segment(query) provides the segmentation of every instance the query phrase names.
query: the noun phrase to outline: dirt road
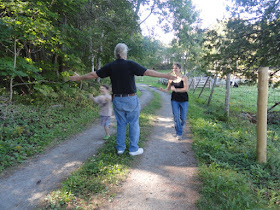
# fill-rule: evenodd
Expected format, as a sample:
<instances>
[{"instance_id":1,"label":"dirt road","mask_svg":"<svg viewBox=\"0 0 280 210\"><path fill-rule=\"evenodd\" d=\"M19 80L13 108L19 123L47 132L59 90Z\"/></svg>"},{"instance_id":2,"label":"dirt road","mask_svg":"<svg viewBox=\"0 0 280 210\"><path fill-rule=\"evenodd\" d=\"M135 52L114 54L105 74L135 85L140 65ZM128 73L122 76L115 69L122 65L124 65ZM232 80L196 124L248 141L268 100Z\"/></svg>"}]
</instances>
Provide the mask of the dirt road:
<instances>
[{"instance_id":1,"label":"dirt road","mask_svg":"<svg viewBox=\"0 0 280 210\"><path fill-rule=\"evenodd\" d=\"M137 156L138 160L128 179L120 190L113 203L104 204L104 209L195 209L194 204L198 197L198 188L196 163L191 150L191 141L189 137L189 131L187 128L184 135L184 140L180 141L176 140L171 134L173 133L172 122L172 116L170 104L170 95L160 92L164 104L157 114L158 122L155 126L150 140L145 147L143 156ZM3 174L0 180L0 210L17 210L34 209L44 198L49 192L57 188L63 180L82 164L87 158L95 154L98 149L105 142L102 139L104 132L96 122L92 127L80 134L75 136L61 144L30 160L12 173ZM142 91L142 95L140 101L142 107L146 105L152 98L151 89L144 85L138 85L138 89Z\"/></svg>"},{"instance_id":2,"label":"dirt road","mask_svg":"<svg viewBox=\"0 0 280 210\"><path fill-rule=\"evenodd\" d=\"M190 138L190 130L188 126L184 129L183 140L178 140L171 135L174 134L173 119L170 102L170 95L154 90L161 94L162 102L162 108L156 114L156 122L151 136L147 144L144 149L144 154L138 157L138 160L125 183L123 184L112 203L105 204L101 209L152 210L161 210L178 209L187 210L196 209L195 203L199 197L198 188L199 190L199 182L197 176L197 167L195 158L191 148L192 142Z\"/></svg>"}]
</instances>

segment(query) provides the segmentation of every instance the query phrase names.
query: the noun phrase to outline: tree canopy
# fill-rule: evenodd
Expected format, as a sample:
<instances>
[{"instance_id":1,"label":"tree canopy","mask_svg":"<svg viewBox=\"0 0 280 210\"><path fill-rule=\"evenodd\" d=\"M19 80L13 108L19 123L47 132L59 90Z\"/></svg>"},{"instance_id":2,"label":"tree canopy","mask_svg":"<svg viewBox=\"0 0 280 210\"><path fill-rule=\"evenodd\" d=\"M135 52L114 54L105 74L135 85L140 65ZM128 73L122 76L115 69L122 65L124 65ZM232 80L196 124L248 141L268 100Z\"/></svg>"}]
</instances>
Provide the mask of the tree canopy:
<instances>
[{"instance_id":1,"label":"tree canopy","mask_svg":"<svg viewBox=\"0 0 280 210\"><path fill-rule=\"evenodd\" d=\"M126 42L130 49L129 56L148 68L163 67L164 63L181 62L185 71L195 75L219 65L223 72L239 71L245 74L255 75L249 70L262 66L269 66L277 72L279 65L280 40L279 33L279 1L235 0L235 6L227 9L233 14L231 18L221 21L218 28L210 30L203 30L198 27L199 14L196 10L191 0L156 0L152 1L142 0L78 0L74 1L70 0L31 0L27 1L19 0L0 0L0 88L1 92L9 90L11 95L16 94L31 94L35 91L47 92L42 88L44 84L50 90L56 91L58 85L66 81L68 76L74 72L84 73L98 69L101 65L113 60L113 48L119 42ZM151 37L143 37L140 26L153 13L157 15L159 24L167 31L173 31L175 37L170 46L165 46L159 41ZM150 12L144 17L140 16L140 7L144 7Z\"/></svg>"}]
</instances>

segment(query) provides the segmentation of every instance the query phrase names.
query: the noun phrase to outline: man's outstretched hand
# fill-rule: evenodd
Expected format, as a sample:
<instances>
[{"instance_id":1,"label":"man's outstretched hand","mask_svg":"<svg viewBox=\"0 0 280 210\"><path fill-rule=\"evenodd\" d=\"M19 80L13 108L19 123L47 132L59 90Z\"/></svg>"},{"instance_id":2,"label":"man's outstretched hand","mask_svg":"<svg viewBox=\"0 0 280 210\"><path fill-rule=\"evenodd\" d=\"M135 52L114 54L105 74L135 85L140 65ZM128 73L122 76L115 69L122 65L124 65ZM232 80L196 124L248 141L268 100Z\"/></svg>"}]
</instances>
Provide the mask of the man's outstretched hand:
<instances>
[{"instance_id":1,"label":"man's outstretched hand","mask_svg":"<svg viewBox=\"0 0 280 210\"><path fill-rule=\"evenodd\" d=\"M166 73L168 74L168 78L166 79L173 80L177 79L177 77L173 75L172 76L172 72L168 72L170 73Z\"/></svg>"},{"instance_id":2,"label":"man's outstretched hand","mask_svg":"<svg viewBox=\"0 0 280 210\"><path fill-rule=\"evenodd\" d=\"M80 75L75 72L74 71L74 75L69 77L69 80L72 81L79 81L80 79Z\"/></svg>"}]
</instances>

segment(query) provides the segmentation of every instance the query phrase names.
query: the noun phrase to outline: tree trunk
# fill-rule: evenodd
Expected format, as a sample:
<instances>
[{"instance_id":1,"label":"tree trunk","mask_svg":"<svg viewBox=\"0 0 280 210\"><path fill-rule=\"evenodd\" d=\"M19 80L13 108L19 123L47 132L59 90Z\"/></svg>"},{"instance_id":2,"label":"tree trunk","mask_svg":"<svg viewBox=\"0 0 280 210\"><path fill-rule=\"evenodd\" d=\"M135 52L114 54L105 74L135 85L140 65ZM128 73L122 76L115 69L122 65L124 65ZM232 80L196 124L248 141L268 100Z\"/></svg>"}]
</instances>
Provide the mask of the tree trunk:
<instances>
[{"instance_id":1,"label":"tree trunk","mask_svg":"<svg viewBox=\"0 0 280 210\"><path fill-rule=\"evenodd\" d=\"M11 103L13 98L13 82L14 76L12 75L10 79L10 92L9 103ZM16 37L15 36L14 43L14 66L13 64L14 69L16 69L17 55L16 41Z\"/></svg>"},{"instance_id":2,"label":"tree trunk","mask_svg":"<svg viewBox=\"0 0 280 210\"><path fill-rule=\"evenodd\" d=\"M57 76L59 80L61 74L64 70L63 63L64 61L63 56L59 55L58 58L58 62L59 66L57 72ZM65 26L67 23L67 19L65 14L63 18L62 28L62 32L63 34L67 33L65 31ZM66 50L66 48L64 44L62 44L61 49L61 50L63 54Z\"/></svg>"},{"instance_id":3,"label":"tree trunk","mask_svg":"<svg viewBox=\"0 0 280 210\"><path fill-rule=\"evenodd\" d=\"M225 113L228 118L229 116L229 109L230 93L230 78L231 74L229 73L227 74L226 83L226 87L225 102Z\"/></svg>"},{"instance_id":4,"label":"tree trunk","mask_svg":"<svg viewBox=\"0 0 280 210\"><path fill-rule=\"evenodd\" d=\"M90 56L91 64L91 71L94 72L95 71L94 64L94 59L95 57L93 53L93 43L92 38L90 35L90 39L89 42L90 40L89 47Z\"/></svg>"},{"instance_id":5,"label":"tree trunk","mask_svg":"<svg viewBox=\"0 0 280 210\"><path fill-rule=\"evenodd\" d=\"M101 60L101 56L100 56L103 52L103 43L101 42L99 47L99 51L98 56L99 54L97 61L97 69L100 69L102 66ZM102 31L101 35L101 39L103 42L104 36L104 31ZM100 82L100 78L99 77L95 80L99 83Z\"/></svg>"}]
</instances>

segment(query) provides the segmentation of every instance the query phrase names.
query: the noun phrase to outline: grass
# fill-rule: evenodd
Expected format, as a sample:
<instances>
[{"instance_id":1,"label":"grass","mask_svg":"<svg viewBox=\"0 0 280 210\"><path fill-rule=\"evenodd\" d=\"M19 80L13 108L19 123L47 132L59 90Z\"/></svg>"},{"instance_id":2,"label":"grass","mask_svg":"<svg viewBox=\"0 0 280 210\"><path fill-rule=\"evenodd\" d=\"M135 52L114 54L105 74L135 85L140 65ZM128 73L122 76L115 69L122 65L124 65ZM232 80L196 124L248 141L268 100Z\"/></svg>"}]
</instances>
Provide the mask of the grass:
<instances>
[{"instance_id":1,"label":"grass","mask_svg":"<svg viewBox=\"0 0 280 210\"><path fill-rule=\"evenodd\" d=\"M49 146L56 144L66 139L70 136L81 131L98 117L98 106L94 104L88 99L87 92L78 90L74 93L71 93L71 96L60 96L61 98L54 100L47 101L47 99L40 104L22 105L23 104L4 105L0 106L0 112L5 115L0 127L0 172L9 167L23 162L30 157L43 151Z\"/></svg>"},{"instance_id":2,"label":"grass","mask_svg":"<svg viewBox=\"0 0 280 210\"><path fill-rule=\"evenodd\" d=\"M201 89L193 94L193 90L189 90L190 99L188 117L192 130L194 143L193 147L196 157L199 162L199 176L202 181L201 197L197 204L199 209L280 209L280 126L273 124L268 125L268 142L267 151L268 161L264 164L258 164L256 160L256 124L250 123L247 118L242 117L242 113L256 114L257 108L257 88L254 86L240 86L239 88L231 89L230 104L230 118L225 118L224 111L225 92L224 88L215 88L214 96L209 107L206 106L210 90L206 89L198 100L198 95ZM280 95L279 89L274 90L270 89L268 101L268 107L279 101ZM154 78L144 79L144 83L155 86L161 86ZM273 111L280 111L279 106Z\"/></svg>"},{"instance_id":3,"label":"grass","mask_svg":"<svg viewBox=\"0 0 280 210\"><path fill-rule=\"evenodd\" d=\"M45 208L50 209L61 209L65 208L76 209L96 209L106 200L110 200L114 195L115 190L127 176L130 167L135 157L130 157L127 150L122 156L117 156L115 148L116 136L114 135L103 147L99 149L98 154L91 158L79 169L70 176L62 184L62 188L50 193L47 197ZM160 107L160 98L159 94L154 93L154 99L141 111L140 118L141 135L140 136L139 146L143 146L152 129L153 119L153 115ZM129 143L127 135L126 142L128 148Z\"/></svg>"},{"instance_id":4,"label":"grass","mask_svg":"<svg viewBox=\"0 0 280 210\"><path fill-rule=\"evenodd\" d=\"M189 121L190 121L194 140L193 147L197 158L199 162L199 174L203 184L201 193L202 195L198 203L199 209L280 209L280 130L279 125L268 125L268 132L267 152L268 160L266 164L258 164L256 161L256 124L250 123L248 119L241 117L239 113L246 112L256 113L256 87L247 87L249 86L231 90L231 113L229 119L225 119L223 111L224 92L224 88L216 88L213 100L209 108L205 105L209 94L205 92L203 97L198 100L198 92L190 95Z\"/></svg>"},{"instance_id":5,"label":"grass","mask_svg":"<svg viewBox=\"0 0 280 210\"><path fill-rule=\"evenodd\" d=\"M240 86L237 88L231 88L230 93L230 105L232 113L237 112L247 112L256 114L257 108L257 97L258 91L256 86ZM222 110L223 109L225 98L225 87L215 87L215 89L212 100L212 105L215 104L215 107L222 107ZM279 102L280 98L280 89L275 89L269 88L268 101L268 108L272 106L277 102ZM207 103L208 97L210 94L210 89L206 88L202 95L200 99L203 103ZM195 93L196 97L197 97L201 90L201 88L199 88ZM279 105L272 111L280 111L280 107ZM190 93L193 93L193 90L191 88Z\"/></svg>"}]
</instances>

